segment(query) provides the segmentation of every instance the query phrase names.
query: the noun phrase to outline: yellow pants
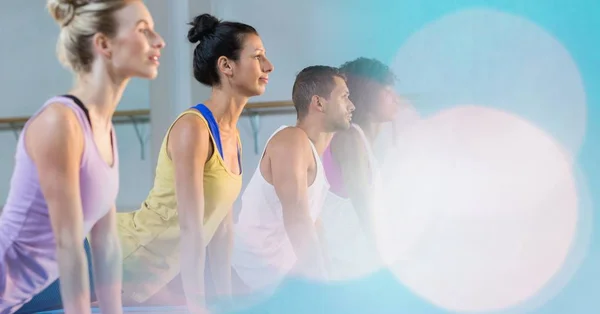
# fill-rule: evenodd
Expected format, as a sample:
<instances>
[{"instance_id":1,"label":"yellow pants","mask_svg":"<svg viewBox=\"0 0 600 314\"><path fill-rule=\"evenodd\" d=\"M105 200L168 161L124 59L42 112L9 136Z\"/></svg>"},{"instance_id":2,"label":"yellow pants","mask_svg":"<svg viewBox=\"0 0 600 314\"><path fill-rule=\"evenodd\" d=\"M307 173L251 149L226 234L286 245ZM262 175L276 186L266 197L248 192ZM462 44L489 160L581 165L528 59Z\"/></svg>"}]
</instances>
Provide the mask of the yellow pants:
<instances>
[{"instance_id":1,"label":"yellow pants","mask_svg":"<svg viewBox=\"0 0 600 314\"><path fill-rule=\"evenodd\" d=\"M118 230L121 242L123 257L123 298L132 300L141 303L147 300L174 279L180 271L179 250L180 229L176 210L168 215L161 215L142 206L140 210L128 213L119 213L117 219Z\"/></svg>"}]
</instances>

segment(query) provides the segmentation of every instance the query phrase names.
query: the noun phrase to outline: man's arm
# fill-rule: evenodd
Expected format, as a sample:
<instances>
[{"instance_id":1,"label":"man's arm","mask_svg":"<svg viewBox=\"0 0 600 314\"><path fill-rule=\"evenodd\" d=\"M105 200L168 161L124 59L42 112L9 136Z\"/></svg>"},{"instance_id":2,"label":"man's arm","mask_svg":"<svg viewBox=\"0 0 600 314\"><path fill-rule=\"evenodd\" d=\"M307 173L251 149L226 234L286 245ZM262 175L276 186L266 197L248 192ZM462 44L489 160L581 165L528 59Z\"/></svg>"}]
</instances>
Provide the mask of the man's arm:
<instances>
[{"instance_id":1,"label":"man's arm","mask_svg":"<svg viewBox=\"0 0 600 314\"><path fill-rule=\"evenodd\" d=\"M296 270L300 275L315 278L325 278L325 266L315 224L310 216L307 190L308 181L307 177L309 165L313 162L312 152L307 144L306 135L300 130L290 128L282 131L272 139L268 149L271 170L272 182L278 197L282 205L283 217L285 228L298 260L296 266Z\"/></svg>"},{"instance_id":2,"label":"man's arm","mask_svg":"<svg viewBox=\"0 0 600 314\"><path fill-rule=\"evenodd\" d=\"M328 250L328 245L325 236L325 231L321 218L318 218L315 222L315 226L319 240L320 240L321 250L325 267L327 273L331 273L332 262Z\"/></svg>"},{"instance_id":3,"label":"man's arm","mask_svg":"<svg viewBox=\"0 0 600 314\"><path fill-rule=\"evenodd\" d=\"M122 299L121 295L122 281L122 254L116 226L116 208L114 205L109 212L95 224L91 231L91 236L90 245L92 253L92 266L95 280L94 282L99 305L102 311L108 313L122 313Z\"/></svg>"}]
</instances>

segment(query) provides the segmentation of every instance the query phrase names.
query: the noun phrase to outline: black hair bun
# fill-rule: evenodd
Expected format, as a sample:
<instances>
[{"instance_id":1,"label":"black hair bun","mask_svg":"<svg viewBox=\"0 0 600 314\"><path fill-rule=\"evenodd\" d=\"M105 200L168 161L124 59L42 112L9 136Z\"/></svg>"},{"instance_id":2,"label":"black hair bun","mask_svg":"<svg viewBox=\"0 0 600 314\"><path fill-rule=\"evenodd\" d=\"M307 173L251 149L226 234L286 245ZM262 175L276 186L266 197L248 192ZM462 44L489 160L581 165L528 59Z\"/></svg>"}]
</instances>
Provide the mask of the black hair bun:
<instances>
[{"instance_id":1,"label":"black hair bun","mask_svg":"<svg viewBox=\"0 0 600 314\"><path fill-rule=\"evenodd\" d=\"M188 32L188 40L192 43L196 43L202 40L208 35L213 34L217 26L220 22L215 16L208 14L203 14L194 18L194 20L188 24L192 26Z\"/></svg>"}]
</instances>

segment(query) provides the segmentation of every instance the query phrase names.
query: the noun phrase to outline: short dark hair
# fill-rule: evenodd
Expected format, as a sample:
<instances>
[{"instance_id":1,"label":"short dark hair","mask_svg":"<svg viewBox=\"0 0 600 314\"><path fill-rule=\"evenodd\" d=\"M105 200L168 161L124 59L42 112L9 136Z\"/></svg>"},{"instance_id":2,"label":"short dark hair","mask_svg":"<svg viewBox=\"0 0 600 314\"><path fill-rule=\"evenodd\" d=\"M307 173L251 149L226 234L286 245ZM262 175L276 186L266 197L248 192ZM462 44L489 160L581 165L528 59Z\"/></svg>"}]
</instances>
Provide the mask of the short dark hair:
<instances>
[{"instance_id":1,"label":"short dark hair","mask_svg":"<svg viewBox=\"0 0 600 314\"><path fill-rule=\"evenodd\" d=\"M385 86L393 85L396 81L396 77L389 67L379 60L370 58L360 57L357 59L347 62L340 66L340 70L347 78L347 83L350 94L350 99L355 106L355 110L353 113L353 120L359 123L366 118L367 114L373 107L372 105L374 92Z\"/></svg>"},{"instance_id":2,"label":"short dark hair","mask_svg":"<svg viewBox=\"0 0 600 314\"><path fill-rule=\"evenodd\" d=\"M304 117L308 112L309 105L313 96L316 95L326 98L330 96L335 86L335 76L345 80L345 76L340 72L338 68L321 65L314 65L305 68L297 74L293 87L292 94L292 100L297 112L298 118Z\"/></svg>"},{"instance_id":3,"label":"short dark hair","mask_svg":"<svg viewBox=\"0 0 600 314\"><path fill-rule=\"evenodd\" d=\"M191 27L188 32L188 40L192 43L198 43L194 50L193 59L193 70L195 79L199 82L209 87L221 85L220 79L217 67L217 61L219 57L224 56L233 60L238 60L243 46L245 35L250 34L254 34L258 35L257 31L252 26L237 22L225 21L221 21L212 15L208 14L201 14L193 19L189 24Z\"/></svg>"}]
</instances>

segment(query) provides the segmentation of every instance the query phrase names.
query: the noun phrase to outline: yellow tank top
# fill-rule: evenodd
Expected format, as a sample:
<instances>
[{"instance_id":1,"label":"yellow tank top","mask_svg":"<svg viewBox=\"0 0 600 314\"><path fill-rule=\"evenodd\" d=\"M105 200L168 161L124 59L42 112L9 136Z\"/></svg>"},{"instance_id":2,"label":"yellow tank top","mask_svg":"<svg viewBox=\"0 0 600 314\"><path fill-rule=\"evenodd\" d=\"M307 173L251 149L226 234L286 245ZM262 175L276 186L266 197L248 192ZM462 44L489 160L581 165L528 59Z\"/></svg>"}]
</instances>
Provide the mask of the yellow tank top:
<instances>
[{"instance_id":1,"label":"yellow tank top","mask_svg":"<svg viewBox=\"0 0 600 314\"><path fill-rule=\"evenodd\" d=\"M138 302L143 302L171 281L180 271L179 257L180 253L179 247L180 235L175 187L174 165L167 152L167 141L172 128L176 121L186 114L196 114L209 127L207 120L200 112L194 109L189 109L179 115L169 128L164 138L159 152L153 188L138 211L118 215L118 226L123 252L123 292ZM241 190L242 184L242 175L233 173L227 167L218 149L214 135L209 131L213 153L205 164L203 181L205 206L203 227L205 243L209 243L221 223L230 211ZM238 134L239 151L241 155L241 145Z\"/></svg>"},{"instance_id":2,"label":"yellow tank top","mask_svg":"<svg viewBox=\"0 0 600 314\"><path fill-rule=\"evenodd\" d=\"M213 153L205 164L203 181L204 185L204 196L205 200L204 217L205 242L210 241L216 229L228 213L240 192L242 184L242 176L231 172L227 167L217 148L214 135L209 132L213 149ZM167 140L174 123L173 123L167 132L160 149L157 164L154 185L147 198L142 206L157 213L164 218L169 219L177 214L177 204L175 193L174 165L167 153ZM193 114L199 116L208 128L208 122L196 109L190 109L181 114L175 121L186 114Z\"/></svg>"}]
</instances>

